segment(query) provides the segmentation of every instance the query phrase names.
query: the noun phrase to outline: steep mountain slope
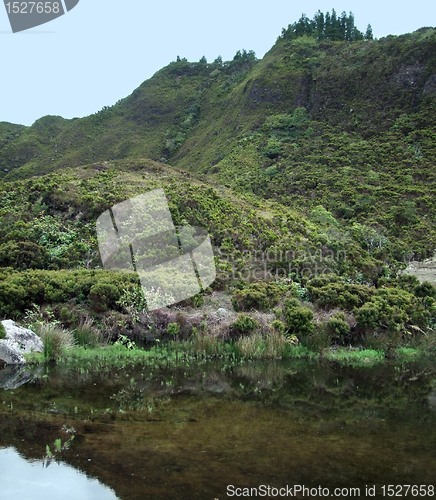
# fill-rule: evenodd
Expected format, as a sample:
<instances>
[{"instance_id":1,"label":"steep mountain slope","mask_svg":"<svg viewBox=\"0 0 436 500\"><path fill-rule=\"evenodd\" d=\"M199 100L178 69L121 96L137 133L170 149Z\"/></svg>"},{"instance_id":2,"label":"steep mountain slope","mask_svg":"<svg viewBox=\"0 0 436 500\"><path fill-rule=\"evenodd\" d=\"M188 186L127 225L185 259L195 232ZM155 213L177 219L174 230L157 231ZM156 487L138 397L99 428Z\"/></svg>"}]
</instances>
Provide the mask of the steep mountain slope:
<instances>
[{"instance_id":1,"label":"steep mountain slope","mask_svg":"<svg viewBox=\"0 0 436 500\"><path fill-rule=\"evenodd\" d=\"M231 62L193 63L183 60L171 63L145 82L128 97L94 115L81 119L67 120L57 117L44 117L28 128L19 127L0 143L0 166L5 180L21 179L91 162L129 158L151 158L211 178L241 193L253 193L263 198L272 198L309 216L321 205L375 258L386 261L428 257L436 247L434 199L434 165L436 137L436 30L423 27L415 33L373 41L318 41L312 37L287 38L285 32L262 60L257 61L252 53L244 53Z\"/></svg>"},{"instance_id":2,"label":"steep mountain slope","mask_svg":"<svg viewBox=\"0 0 436 500\"><path fill-rule=\"evenodd\" d=\"M170 163L195 170L208 167L230 150L238 136L259 128L269 115L292 112L298 107L306 107L310 120L334 127L335 131L357 132L365 139L387 131L401 115L419 112L428 99L436 93L436 35L432 28L424 28L415 33L396 37L391 36L377 41L337 42L328 41L318 42L313 38L305 36L289 41L281 37L260 62L251 57L224 63L190 63L184 60L172 63L158 72L126 98L114 105L86 118L67 121L54 117L45 117L23 131L17 139L0 149L0 165L10 169L30 163L33 169L52 169L64 165L109 159L140 156L158 160L165 157ZM34 147L34 159L21 152L33 137L44 147Z\"/></svg>"}]
</instances>

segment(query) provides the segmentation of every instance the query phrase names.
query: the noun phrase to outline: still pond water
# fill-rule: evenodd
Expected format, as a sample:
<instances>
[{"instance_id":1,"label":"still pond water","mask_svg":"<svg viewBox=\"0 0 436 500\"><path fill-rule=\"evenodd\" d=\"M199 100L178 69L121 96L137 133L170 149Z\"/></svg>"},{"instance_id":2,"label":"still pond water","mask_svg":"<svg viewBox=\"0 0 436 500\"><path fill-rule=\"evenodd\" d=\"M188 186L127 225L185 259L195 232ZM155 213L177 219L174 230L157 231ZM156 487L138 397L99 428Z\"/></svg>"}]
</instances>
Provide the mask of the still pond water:
<instances>
[{"instance_id":1,"label":"still pond water","mask_svg":"<svg viewBox=\"0 0 436 500\"><path fill-rule=\"evenodd\" d=\"M88 500L119 499L125 500L196 499L209 500L230 498L228 488L254 488L263 485L278 488L303 484L306 488L360 488L360 498L366 498L365 488L376 486L376 498L383 498L382 485L436 485L436 362L427 359L410 363L388 362L378 366L355 368L311 361L254 362L234 365L217 362L166 367L125 366L113 369L92 366L21 368L6 367L0 371L0 498ZM297 494L296 498L323 498L319 496Z\"/></svg>"}]
</instances>

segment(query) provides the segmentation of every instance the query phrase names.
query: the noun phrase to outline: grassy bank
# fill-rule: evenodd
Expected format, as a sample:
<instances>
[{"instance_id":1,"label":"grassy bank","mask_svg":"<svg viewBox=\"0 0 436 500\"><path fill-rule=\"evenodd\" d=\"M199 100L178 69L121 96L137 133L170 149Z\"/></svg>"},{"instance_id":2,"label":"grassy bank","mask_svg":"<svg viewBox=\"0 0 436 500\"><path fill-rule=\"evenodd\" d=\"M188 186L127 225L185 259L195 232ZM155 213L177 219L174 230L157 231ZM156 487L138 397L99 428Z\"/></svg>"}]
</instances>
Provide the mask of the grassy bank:
<instances>
[{"instance_id":1,"label":"grassy bank","mask_svg":"<svg viewBox=\"0 0 436 500\"><path fill-rule=\"evenodd\" d=\"M342 365L363 366L372 366L389 360L404 361L430 356L434 356L434 349L410 348L400 347L391 351L360 348L338 347L314 351L303 345L291 345L276 338L258 338L254 340L240 339L234 342L225 342L221 340L213 340L207 334L192 340L182 341L172 341L156 344L147 349L139 348L131 341L98 347L88 348L81 346L74 346L64 350L55 360L56 364L74 367L98 367L121 368L128 365L139 364L151 367L173 367L186 364L198 364L215 359L219 359L231 364L235 364L252 361L290 359L316 359L322 361L336 362ZM45 353L34 353L27 355L27 363L35 365L51 362Z\"/></svg>"}]
</instances>

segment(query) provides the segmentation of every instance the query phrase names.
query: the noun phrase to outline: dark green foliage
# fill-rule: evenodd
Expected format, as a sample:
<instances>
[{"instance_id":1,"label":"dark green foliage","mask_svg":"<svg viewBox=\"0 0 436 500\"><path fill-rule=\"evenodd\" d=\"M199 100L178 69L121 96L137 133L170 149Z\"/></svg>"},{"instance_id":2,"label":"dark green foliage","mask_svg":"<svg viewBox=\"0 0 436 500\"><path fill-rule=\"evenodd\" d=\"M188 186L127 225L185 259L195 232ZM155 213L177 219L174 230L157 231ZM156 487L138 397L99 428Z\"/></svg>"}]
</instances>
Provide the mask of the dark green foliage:
<instances>
[{"instance_id":1,"label":"dark green foliage","mask_svg":"<svg viewBox=\"0 0 436 500\"><path fill-rule=\"evenodd\" d=\"M6 338L6 331L1 321L0 323L0 340Z\"/></svg>"},{"instance_id":2,"label":"dark green foliage","mask_svg":"<svg viewBox=\"0 0 436 500\"><path fill-rule=\"evenodd\" d=\"M96 310L102 311L110 307L115 307L115 303L122 290L138 282L138 278L132 274L121 274L102 271L44 271L30 270L23 272L14 272L11 268L0 270L0 315L15 318L19 317L26 309L30 309L32 304L40 305L66 302L72 299L77 303L85 303L89 300L90 305Z\"/></svg>"},{"instance_id":3,"label":"dark green foliage","mask_svg":"<svg viewBox=\"0 0 436 500\"><path fill-rule=\"evenodd\" d=\"M365 40L373 40L373 33L372 28L370 24L368 24L367 29L364 36Z\"/></svg>"},{"instance_id":4,"label":"dark green foliage","mask_svg":"<svg viewBox=\"0 0 436 500\"><path fill-rule=\"evenodd\" d=\"M109 309L115 307L116 302L120 297L120 292L117 287L113 284L109 282L105 281L99 281L91 287L89 294L89 301L91 309L98 313L104 312Z\"/></svg>"},{"instance_id":5,"label":"dark green foliage","mask_svg":"<svg viewBox=\"0 0 436 500\"><path fill-rule=\"evenodd\" d=\"M254 330L258 327L258 322L253 318L245 314L240 314L235 322L231 325L233 329L240 333L246 333L250 332Z\"/></svg>"},{"instance_id":6,"label":"dark green foliage","mask_svg":"<svg viewBox=\"0 0 436 500\"><path fill-rule=\"evenodd\" d=\"M273 329L280 333L280 334L284 334L286 329L286 328L285 324L281 321L277 319L273 321L271 325Z\"/></svg>"},{"instance_id":7,"label":"dark green foliage","mask_svg":"<svg viewBox=\"0 0 436 500\"><path fill-rule=\"evenodd\" d=\"M286 300L284 304L284 315L288 329L288 333L297 335L299 337L311 334L314 330L315 326L313 322L314 315L311 309L297 305L299 302L294 299Z\"/></svg>"},{"instance_id":8,"label":"dark green foliage","mask_svg":"<svg viewBox=\"0 0 436 500\"><path fill-rule=\"evenodd\" d=\"M419 280L415 275L402 274L396 277L387 279L383 277L377 280L377 288L399 288L406 291L410 293L415 293L416 290L423 290L427 287L422 288Z\"/></svg>"},{"instance_id":9,"label":"dark green foliage","mask_svg":"<svg viewBox=\"0 0 436 500\"><path fill-rule=\"evenodd\" d=\"M70 325L73 318L73 314L72 313L68 307L62 307L60 312L59 314L60 320L63 324L68 325Z\"/></svg>"},{"instance_id":10,"label":"dark green foliage","mask_svg":"<svg viewBox=\"0 0 436 500\"><path fill-rule=\"evenodd\" d=\"M239 49L232 60L235 61L239 63L245 63L252 62L256 60L255 52L251 50L248 51L248 52L244 49L243 48L242 53Z\"/></svg>"},{"instance_id":11,"label":"dark green foliage","mask_svg":"<svg viewBox=\"0 0 436 500\"><path fill-rule=\"evenodd\" d=\"M416 286L414 290L414 294L418 297L429 297L436 298L436 288L432 283L428 282L423 282L423 283Z\"/></svg>"},{"instance_id":12,"label":"dark green foliage","mask_svg":"<svg viewBox=\"0 0 436 500\"><path fill-rule=\"evenodd\" d=\"M180 325L177 323L169 323L167 327L167 333L174 336L178 334L180 331Z\"/></svg>"},{"instance_id":13,"label":"dark green foliage","mask_svg":"<svg viewBox=\"0 0 436 500\"><path fill-rule=\"evenodd\" d=\"M344 338L346 336L350 333L350 327L345 318L344 313L337 313L328 319L326 326L327 330L332 337L340 338Z\"/></svg>"},{"instance_id":14,"label":"dark green foliage","mask_svg":"<svg viewBox=\"0 0 436 500\"><path fill-rule=\"evenodd\" d=\"M377 291L365 305L353 311L359 327L372 329L377 328L391 332L407 332L410 327L428 328L431 319L432 313L426 308L421 300L414 295L404 290L392 288L382 288Z\"/></svg>"},{"instance_id":15,"label":"dark green foliage","mask_svg":"<svg viewBox=\"0 0 436 500\"><path fill-rule=\"evenodd\" d=\"M290 309L301 306L300 305L300 301L295 298L290 298L292 299L285 299L284 304L284 308L286 309Z\"/></svg>"},{"instance_id":16,"label":"dark green foliage","mask_svg":"<svg viewBox=\"0 0 436 500\"><path fill-rule=\"evenodd\" d=\"M380 324L380 314L378 308L372 303L366 303L361 307L354 312L355 317L357 321L358 327L373 329L377 328Z\"/></svg>"},{"instance_id":17,"label":"dark green foliage","mask_svg":"<svg viewBox=\"0 0 436 500\"><path fill-rule=\"evenodd\" d=\"M327 309L332 309L338 307L347 310L351 310L362 305L369 300L375 292L375 289L363 285L347 283L337 276L332 275L324 277L314 278L307 283L307 288L309 292L310 300L314 302L320 307Z\"/></svg>"},{"instance_id":18,"label":"dark green foliage","mask_svg":"<svg viewBox=\"0 0 436 500\"><path fill-rule=\"evenodd\" d=\"M291 114L282 114L270 116L266 118L263 128L270 133L271 137L281 140L289 140L304 134L303 124L309 120L308 114L305 108L299 107Z\"/></svg>"},{"instance_id":19,"label":"dark green foliage","mask_svg":"<svg viewBox=\"0 0 436 500\"><path fill-rule=\"evenodd\" d=\"M262 154L271 159L277 158L278 156L282 154L282 150L279 142L275 140L271 139L272 140L269 140L266 146L262 151Z\"/></svg>"},{"instance_id":20,"label":"dark green foliage","mask_svg":"<svg viewBox=\"0 0 436 500\"><path fill-rule=\"evenodd\" d=\"M40 269L46 268L50 260L49 255L46 249L35 243L28 241L9 241L0 245L0 267L14 267L15 269L24 270L29 268Z\"/></svg>"},{"instance_id":21,"label":"dark green foliage","mask_svg":"<svg viewBox=\"0 0 436 500\"><path fill-rule=\"evenodd\" d=\"M336 12L333 8L331 15L328 11L325 15L319 10L311 21L304 13L297 22L289 25L287 29L283 29L281 37L287 40L291 40L303 36L312 36L319 40L324 40L341 41L345 40L349 41L364 40L364 35L354 26L354 17L351 11L347 17L346 12L342 12L341 17L337 16ZM372 30L369 24L366 32L365 39L372 39Z\"/></svg>"},{"instance_id":22,"label":"dark green foliage","mask_svg":"<svg viewBox=\"0 0 436 500\"><path fill-rule=\"evenodd\" d=\"M283 290L273 283L259 282L250 285L244 289L235 291L232 296L232 302L233 306L236 311L249 311L253 309L260 310L267 310L273 307L279 303Z\"/></svg>"}]
</instances>

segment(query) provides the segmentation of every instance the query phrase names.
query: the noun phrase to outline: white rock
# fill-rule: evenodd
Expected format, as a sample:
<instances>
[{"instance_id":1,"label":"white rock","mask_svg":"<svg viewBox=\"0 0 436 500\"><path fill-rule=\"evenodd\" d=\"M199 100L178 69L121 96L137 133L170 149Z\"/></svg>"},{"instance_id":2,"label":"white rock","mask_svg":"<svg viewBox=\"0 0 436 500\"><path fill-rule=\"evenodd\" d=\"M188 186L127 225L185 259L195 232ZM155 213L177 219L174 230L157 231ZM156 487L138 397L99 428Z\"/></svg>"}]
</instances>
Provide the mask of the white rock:
<instances>
[{"instance_id":1,"label":"white rock","mask_svg":"<svg viewBox=\"0 0 436 500\"><path fill-rule=\"evenodd\" d=\"M216 315L219 317L223 317L227 315L228 313L226 309L224 308L220 308L216 311Z\"/></svg>"},{"instance_id":2,"label":"white rock","mask_svg":"<svg viewBox=\"0 0 436 500\"><path fill-rule=\"evenodd\" d=\"M0 360L2 360L8 364L22 364L26 363L24 356L25 353L38 352L43 352L43 344L40 338L35 333L28 329L22 327L13 321L11 320L4 320L2 323L6 332L6 338L1 340L0 341Z\"/></svg>"}]
</instances>

